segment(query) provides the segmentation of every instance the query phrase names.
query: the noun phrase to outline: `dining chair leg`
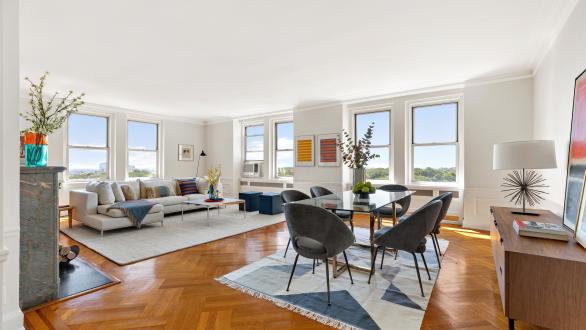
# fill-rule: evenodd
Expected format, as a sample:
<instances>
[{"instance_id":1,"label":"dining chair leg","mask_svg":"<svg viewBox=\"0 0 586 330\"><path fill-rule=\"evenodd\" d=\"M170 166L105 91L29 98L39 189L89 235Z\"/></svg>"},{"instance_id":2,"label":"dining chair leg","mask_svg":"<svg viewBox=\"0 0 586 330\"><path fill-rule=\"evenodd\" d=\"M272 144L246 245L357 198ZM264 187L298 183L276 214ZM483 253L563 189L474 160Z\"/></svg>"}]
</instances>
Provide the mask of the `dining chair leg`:
<instances>
[{"instance_id":1,"label":"dining chair leg","mask_svg":"<svg viewBox=\"0 0 586 330\"><path fill-rule=\"evenodd\" d=\"M421 278L420 276L420 272L419 270L417 258L415 253L412 253L418 278L421 292L422 296L422 297L426 297L424 295Z\"/></svg>"},{"instance_id":2,"label":"dining chair leg","mask_svg":"<svg viewBox=\"0 0 586 330\"><path fill-rule=\"evenodd\" d=\"M288 284L286 291L289 291L289 289L294 273L299 256L299 254L297 254L295 258L295 259L292 270L290 276Z\"/></svg>"},{"instance_id":3,"label":"dining chair leg","mask_svg":"<svg viewBox=\"0 0 586 330\"><path fill-rule=\"evenodd\" d=\"M386 250L384 247L382 251L382 256L380 268L382 271L384 260L384 258Z\"/></svg>"},{"instance_id":4,"label":"dining chair leg","mask_svg":"<svg viewBox=\"0 0 586 330\"><path fill-rule=\"evenodd\" d=\"M369 275L368 284L370 284L371 279L372 275L374 272L375 265L376 259L376 257L380 248L380 246L375 249L375 253L373 257L373 259L371 265L371 271Z\"/></svg>"},{"instance_id":5,"label":"dining chair leg","mask_svg":"<svg viewBox=\"0 0 586 330\"><path fill-rule=\"evenodd\" d=\"M399 250L396 250L394 258L396 261L399 253Z\"/></svg>"},{"instance_id":6,"label":"dining chair leg","mask_svg":"<svg viewBox=\"0 0 586 330\"><path fill-rule=\"evenodd\" d=\"M352 273L351 275L350 265L348 261L347 256L345 251L343 251L343 255L345 260L347 269L350 277L351 283L351 284L355 284L353 282Z\"/></svg>"},{"instance_id":7,"label":"dining chair leg","mask_svg":"<svg viewBox=\"0 0 586 330\"><path fill-rule=\"evenodd\" d=\"M353 231L354 233L354 226L352 218L352 216L349 220L350 225L352 233Z\"/></svg>"},{"instance_id":8,"label":"dining chair leg","mask_svg":"<svg viewBox=\"0 0 586 330\"><path fill-rule=\"evenodd\" d=\"M441 264L437 248L435 240L435 236L434 238L433 234L434 233L430 234L432 241L436 258L437 259L439 268L441 269Z\"/></svg>"},{"instance_id":9,"label":"dining chair leg","mask_svg":"<svg viewBox=\"0 0 586 330\"><path fill-rule=\"evenodd\" d=\"M421 255L424 265L425 266L429 281L430 280L431 280L430 272L429 271L424 255L424 253L421 253Z\"/></svg>"},{"instance_id":10,"label":"dining chair leg","mask_svg":"<svg viewBox=\"0 0 586 330\"><path fill-rule=\"evenodd\" d=\"M315 274L315 265L316 261L317 260L313 259L313 263L312 274Z\"/></svg>"},{"instance_id":11,"label":"dining chair leg","mask_svg":"<svg viewBox=\"0 0 586 330\"><path fill-rule=\"evenodd\" d=\"M324 263L326 268L326 275L327 293L327 299L328 305L331 305L330 298L330 292L329 275L329 268L328 264L327 259L324 259Z\"/></svg>"},{"instance_id":12,"label":"dining chair leg","mask_svg":"<svg viewBox=\"0 0 586 330\"><path fill-rule=\"evenodd\" d=\"M434 232L433 236L434 235L438 250L439 255L442 256L442 252L439 244L439 241L436 234Z\"/></svg>"},{"instance_id":13,"label":"dining chair leg","mask_svg":"<svg viewBox=\"0 0 586 330\"><path fill-rule=\"evenodd\" d=\"M286 248L283 258L286 258L286 255L291 242L291 238L289 238Z\"/></svg>"}]
</instances>

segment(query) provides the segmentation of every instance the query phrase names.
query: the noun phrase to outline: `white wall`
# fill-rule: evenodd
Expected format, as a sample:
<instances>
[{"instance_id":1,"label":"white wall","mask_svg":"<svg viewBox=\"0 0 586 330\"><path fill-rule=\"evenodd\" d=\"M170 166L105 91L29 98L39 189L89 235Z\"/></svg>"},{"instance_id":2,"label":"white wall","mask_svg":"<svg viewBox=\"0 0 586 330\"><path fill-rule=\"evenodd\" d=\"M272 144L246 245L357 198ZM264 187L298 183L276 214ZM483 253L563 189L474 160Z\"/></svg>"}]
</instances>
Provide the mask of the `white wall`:
<instances>
[{"instance_id":1,"label":"white wall","mask_svg":"<svg viewBox=\"0 0 586 330\"><path fill-rule=\"evenodd\" d=\"M317 139L317 135L324 134L331 134L336 133L340 134L343 128L344 108L342 104L313 109L296 109L293 116L294 122L294 136L307 135L314 135L314 144ZM295 166L294 171L294 188L309 193L309 187L316 185L323 186L334 191L343 191L343 164L339 167L318 167L315 159L315 165L310 167ZM317 149L314 145L314 158L317 157Z\"/></svg>"},{"instance_id":2,"label":"white wall","mask_svg":"<svg viewBox=\"0 0 586 330\"><path fill-rule=\"evenodd\" d=\"M0 328L6 330L23 328L23 315L19 307L19 226L20 222L19 211L19 171L18 148L19 142L18 121L19 65L19 50L18 0L0 0L0 227L2 234L0 238L0 299Z\"/></svg>"},{"instance_id":3,"label":"white wall","mask_svg":"<svg viewBox=\"0 0 586 330\"><path fill-rule=\"evenodd\" d=\"M112 180L126 180L127 144L127 120L141 120L159 123L160 133L160 154L162 159L159 164L161 168L161 176L165 178L186 177L194 176L196 171L197 157L203 148L205 143L206 129L204 125L193 120L170 117L158 116L131 110L102 105L89 104L80 107L80 113L109 116L109 136L111 148L110 161L110 175ZM49 136L49 152L48 163L52 166L65 166L66 152L66 125ZM189 144L194 145L194 161L178 161L178 144ZM86 183L65 182L60 192L60 204L67 204L70 190L83 188ZM20 111L27 111L31 108L26 99L20 99ZM206 165L206 159L202 158L200 165L200 174L205 173ZM29 126L22 118L19 125L21 130Z\"/></svg>"},{"instance_id":4,"label":"white wall","mask_svg":"<svg viewBox=\"0 0 586 330\"><path fill-rule=\"evenodd\" d=\"M222 175L221 179L223 187L223 194L229 196L237 195L239 188L239 173L240 169L239 164L240 140L239 133L238 124L231 120L222 122L210 124L206 126L205 137L206 144L204 149L207 155L206 159L208 166L214 166L221 165L222 171ZM201 166L199 171L207 174L207 167Z\"/></svg>"},{"instance_id":5,"label":"white wall","mask_svg":"<svg viewBox=\"0 0 586 330\"><path fill-rule=\"evenodd\" d=\"M464 87L465 111L464 115L465 145L465 181L464 204L464 226L473 228L488 229L490 216L489 207L493 205L510 205L504 198L500 185L506 172L492 170L492 144L510 141L527 140L532 138L533 98L532 86L533 82L531 77L527 78L491 84L476 85L472 84Z\"/></svg>"},{"instance_id":6,"label":"white wall","mask_svg":"<svg viewBox=\"0 0 586 330\"><path fill-rule=\"evenodd\" d=\"M570 137L571 119L572 114L575 78L586 68L586 44L584 34L586 30L586 1L580 0L576 5L571 15L550 49L535 72L534 85L534 96L535 110L533 124L534 138L555 140L556 145L557 161L558 169L544 171L549 187L548 203L543 204L544 208L548 208L561 215L563 211L567 165L568 149Z\"/></svg>"}]
</instances>

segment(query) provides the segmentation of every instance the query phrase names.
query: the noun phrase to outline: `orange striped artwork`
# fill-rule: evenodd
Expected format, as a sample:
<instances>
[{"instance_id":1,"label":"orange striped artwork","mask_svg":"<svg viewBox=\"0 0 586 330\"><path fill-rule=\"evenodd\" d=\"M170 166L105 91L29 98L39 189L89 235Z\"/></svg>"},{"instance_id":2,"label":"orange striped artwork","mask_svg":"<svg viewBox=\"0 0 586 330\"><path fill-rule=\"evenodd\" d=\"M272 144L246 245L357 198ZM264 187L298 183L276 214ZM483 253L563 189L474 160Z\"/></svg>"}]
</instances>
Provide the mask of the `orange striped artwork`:
<instances>
[{"instance_id":1,"label":"orange striped artwork","mask_svg":"<svg viewBox=\"0 0 586 330\"><path fill-rule=\"evenodd\" d=\"M338 134L329 134L327 135L322 135L318 136L318 142L317 142L319 150L319 166L339 166L337 146Z\"/></svg>"},{"instance_id":2,"label":"orange striped artwork","mask_svg":"<svg viewBox=\"0 0 586 330\"><path fill-rule=\"evenodd\" d=\"M302 165L300 166L307 165L313 165L314 160L313 157L313 136L302 136L296 138L296 146L297 166Z\"/></svg>"}]
</instances>

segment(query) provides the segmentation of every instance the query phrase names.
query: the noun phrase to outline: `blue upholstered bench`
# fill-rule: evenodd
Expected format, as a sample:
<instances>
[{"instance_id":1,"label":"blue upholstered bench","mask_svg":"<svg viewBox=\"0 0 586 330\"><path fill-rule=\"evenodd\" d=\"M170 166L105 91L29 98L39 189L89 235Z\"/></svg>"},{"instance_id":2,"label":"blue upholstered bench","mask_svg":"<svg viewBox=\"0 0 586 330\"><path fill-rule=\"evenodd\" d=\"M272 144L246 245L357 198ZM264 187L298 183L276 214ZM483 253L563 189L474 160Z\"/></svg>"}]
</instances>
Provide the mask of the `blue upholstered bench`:
<instances>
[{"instance_id":1,"label":"blue upholstered bench","mask_svg":"<svg viewBox=\"0 0 586 330\"><path fill-rule=\"evenodd\" d=\"M263 193L261 192L257 192L252 191L248 192L243 192L239 193L239 199L245 200L246 202L246 211L249 212L258 211L259 209L259 196ZM244 207L241 203L238 209L243 210Z\"/></svg>"},{"instance_id":2,"label":"blue upholstered bench","mask_svg":"<svg viewBox=\"0 0 586 330\"><path fill-rule=\"evenodd\" d=\"M280 194L281 193L275 193L265 192L259 196L259 214L267 214L271 215L281 213L283 212L282 204L282 200Z\"/></svg>"}]
</instances>

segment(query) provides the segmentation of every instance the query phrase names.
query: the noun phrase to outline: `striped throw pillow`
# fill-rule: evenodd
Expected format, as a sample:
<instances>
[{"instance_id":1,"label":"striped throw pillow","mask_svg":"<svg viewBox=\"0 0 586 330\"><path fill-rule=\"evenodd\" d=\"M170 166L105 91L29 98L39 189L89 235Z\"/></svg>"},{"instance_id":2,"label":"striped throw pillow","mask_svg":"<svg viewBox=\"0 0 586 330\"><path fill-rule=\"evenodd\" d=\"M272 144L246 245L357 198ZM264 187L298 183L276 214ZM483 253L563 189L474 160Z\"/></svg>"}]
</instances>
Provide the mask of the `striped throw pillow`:
<instances>
[{"instance_id":1,"label":"striped throw pillow","mask_svg":"<svg viewBox=\"0 0 586 330\"><path fill-rule=\"evenodd\" d=\"M191 194L198 194L197 183L195 179L178 179L178 181L181 193L183 196Z\"/></svg>"}]
</instances>

